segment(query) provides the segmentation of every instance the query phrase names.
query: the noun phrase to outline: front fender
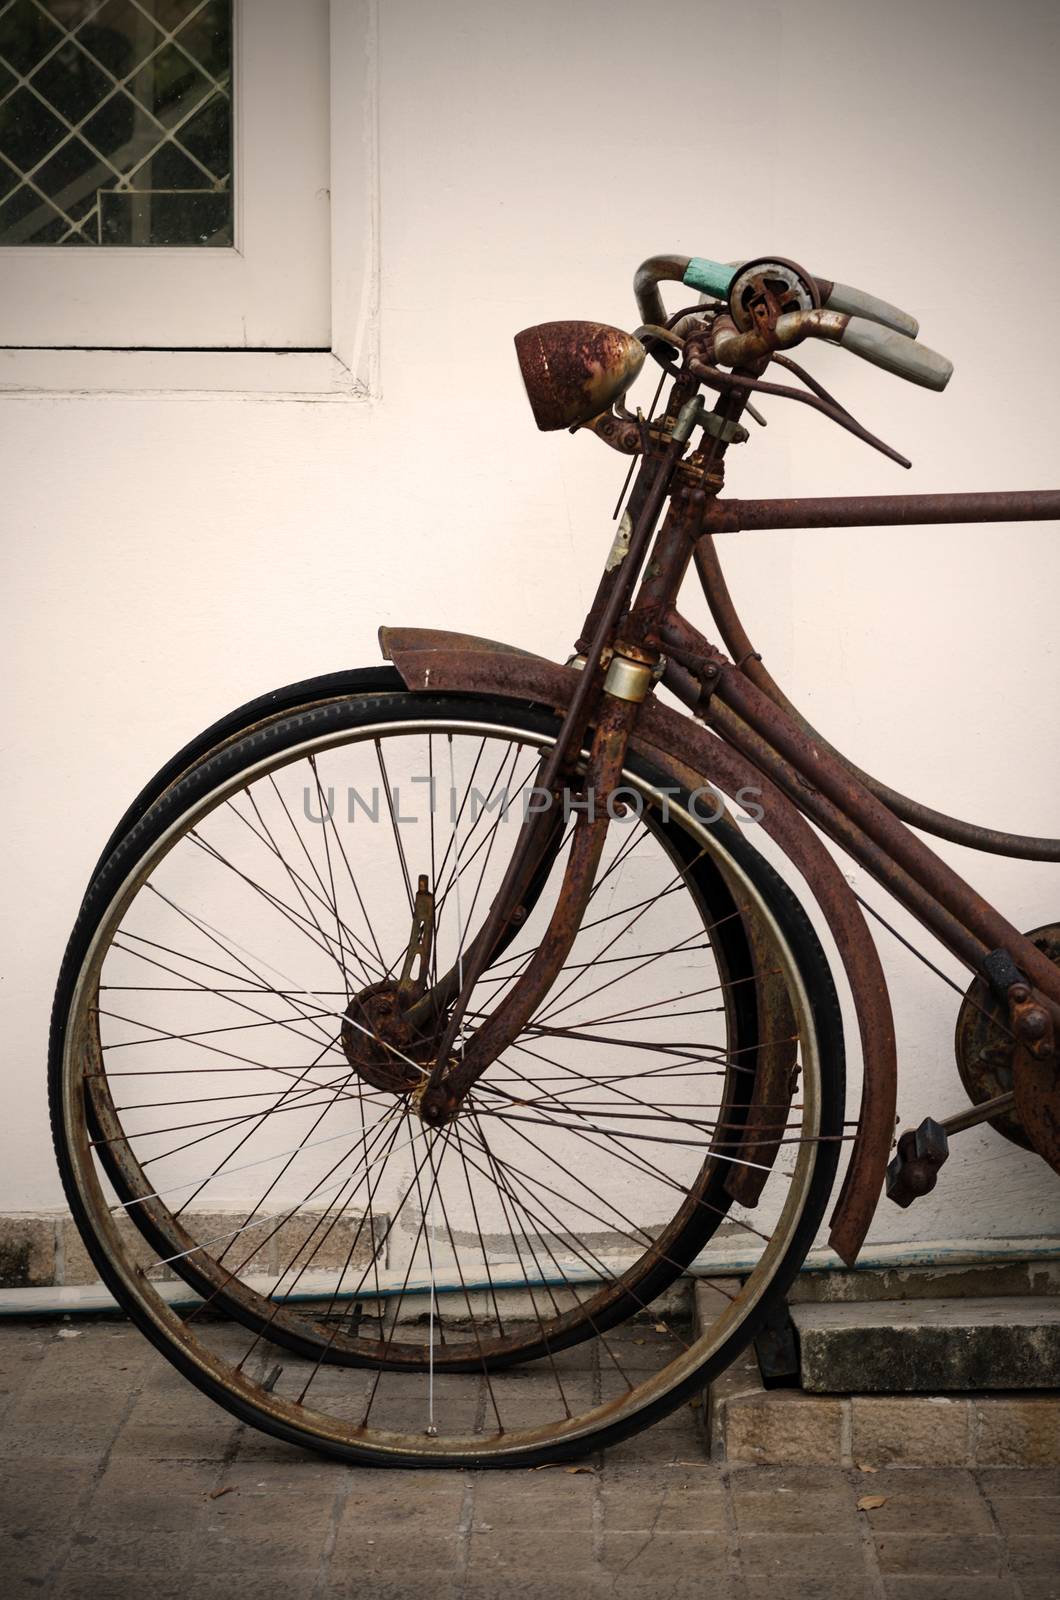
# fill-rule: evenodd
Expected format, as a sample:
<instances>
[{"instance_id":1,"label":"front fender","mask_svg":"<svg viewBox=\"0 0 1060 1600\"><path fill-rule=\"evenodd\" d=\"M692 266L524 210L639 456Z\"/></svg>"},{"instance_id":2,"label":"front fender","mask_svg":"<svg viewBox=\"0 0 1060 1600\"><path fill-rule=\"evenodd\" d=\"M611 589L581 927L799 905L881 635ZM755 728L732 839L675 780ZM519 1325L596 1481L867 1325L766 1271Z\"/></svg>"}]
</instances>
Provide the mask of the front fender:
<instances>
[{"instance_id":1,"label":"front fender","mask_svg":"<svg viewBox=\"0 0 1060 1600\"><path fill-rule=\"evenodd\" d=\"M851 1156L830 1224L829 1244L851 1266L864 1241L881 1192L894 1134L897 1070L894 1025L885 979L876 948L856 899L832 856L789 799L747 760L697 722L649 698L641 708L631 743L640 753L688 787L708 783L732 799L741 789L756 788L762 799L761 825L813 888L813 893L839 951L856 1009L863 1062L863 1086ZM578 680L577 670L484 638L431 629L381 628L380 645L409 689L490 694L548 705L562 714Z\"/></svg>"}]
</instances>

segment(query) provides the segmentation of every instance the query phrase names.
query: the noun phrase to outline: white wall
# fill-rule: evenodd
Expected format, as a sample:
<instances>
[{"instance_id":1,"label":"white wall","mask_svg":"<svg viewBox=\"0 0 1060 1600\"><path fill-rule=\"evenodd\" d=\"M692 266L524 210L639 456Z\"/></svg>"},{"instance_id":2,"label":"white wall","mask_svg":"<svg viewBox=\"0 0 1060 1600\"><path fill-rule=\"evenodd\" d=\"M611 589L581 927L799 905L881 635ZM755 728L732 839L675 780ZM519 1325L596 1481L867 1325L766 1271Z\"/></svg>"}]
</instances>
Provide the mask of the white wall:
<instances>
[{"instance_id":1,"label":"white wall","mask_svg":"<svg viewBox=\"0 0 1060 1600\"><path fill-rule=\"evenodd\" d=\"M188 736L231 706L282 681L376 659L375 629L382 621L456 625L562 657L578 629L611 536L607 518L626 464L589 438L536 434L515 372L510 336L532 321L575 316L635 325L630 276L643 256L671 249L723 258L775 251L908 307L957 370L946 396L927 395L833 351L811 351L812 367L859 415L916 460L904 473L800 407L768 406L770 429L730 456L730 489L740 495L1049 487L1055 480L1057 13L1053 5L826 1L741 11L714 2L653 9L640 3L383 0L380 47L381 398L371 404L41 396L0 401L6 579L7 770L4 785L4 1112L0 1212L60 1204L46 1124L44 1057L49 996L65 938L97 848L139 784ZM1006 828L1060 834L1055 708L1059 561L1055 525L762 534L726 540L722 553L755 642L796 701L854 758L935 806ZM935 1196L909 1213L881 1210L877 1238L990 1237L1060 1231L1056 1185L1042 1165L986 1131L962 1139ZM903 1121L960 1107L950 1044L957 997L888 948L901 1037ZM1057 869L946 851L1023 927L1060 917Z\"/></svg>"}]
</instances>

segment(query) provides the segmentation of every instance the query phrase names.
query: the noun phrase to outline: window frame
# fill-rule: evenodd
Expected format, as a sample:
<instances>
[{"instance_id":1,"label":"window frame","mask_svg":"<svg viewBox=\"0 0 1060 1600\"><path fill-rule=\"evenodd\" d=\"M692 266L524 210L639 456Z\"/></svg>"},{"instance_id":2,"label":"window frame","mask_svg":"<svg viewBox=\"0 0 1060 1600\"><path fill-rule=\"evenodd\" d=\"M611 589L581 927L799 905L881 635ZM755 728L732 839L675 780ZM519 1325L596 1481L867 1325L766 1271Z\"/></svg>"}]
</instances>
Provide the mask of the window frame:
<instances>
[{"instance_id":1,"label":"window frame","mask_svg":"<svg viewBox=\"0 0 1060 1600\"><path fill-rule=\"evenodd\" d=\"M378 390L378 0L329 0L330 349L308 350L217 348L213 349L57 348L30 346L0 348L0 395L57 395L93 397L108 394L145 394L174 397L300 398L326 400L371 399Z\"/></svg>"}]
</instances>

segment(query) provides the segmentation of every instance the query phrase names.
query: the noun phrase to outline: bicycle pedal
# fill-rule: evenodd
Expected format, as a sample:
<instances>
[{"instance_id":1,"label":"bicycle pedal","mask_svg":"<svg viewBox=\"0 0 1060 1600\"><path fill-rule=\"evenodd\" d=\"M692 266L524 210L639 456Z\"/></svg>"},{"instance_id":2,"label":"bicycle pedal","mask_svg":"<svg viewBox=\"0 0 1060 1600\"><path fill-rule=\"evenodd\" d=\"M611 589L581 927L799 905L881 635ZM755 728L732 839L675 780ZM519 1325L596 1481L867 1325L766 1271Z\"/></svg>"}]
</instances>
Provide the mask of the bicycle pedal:
<instances>
[{"instance_id":1,"label":"bicycle pedal","mask_svg":"<svg viewBox=\"0 0 1060 1600\"><path fill-rule=\"evenodd\" d=\"M886 1169L886 1193L888 1198L901 1207L908 1207L915 1200L932 1191L936 1185L939 1170L948 1157L949 1151L947 1133L940 1123L929 1117L924 1119L917 1129L904 1132L898 1139L897 1152Z\"/></svg>"}]
</instances>

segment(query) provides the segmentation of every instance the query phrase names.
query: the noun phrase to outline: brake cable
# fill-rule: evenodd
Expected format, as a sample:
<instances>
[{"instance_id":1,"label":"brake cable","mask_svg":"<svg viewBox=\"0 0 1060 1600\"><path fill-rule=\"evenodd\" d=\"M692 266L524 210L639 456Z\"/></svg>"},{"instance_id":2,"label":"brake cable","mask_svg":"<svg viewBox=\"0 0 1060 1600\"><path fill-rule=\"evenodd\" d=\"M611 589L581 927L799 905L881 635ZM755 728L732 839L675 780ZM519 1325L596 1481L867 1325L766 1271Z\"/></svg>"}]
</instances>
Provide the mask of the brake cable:
<instances>
[{"instance_id":1,"label":"brake cable","mask_svg":"<svg viewBox=\"0 0 1060 1600\"><path fill-rule=\"evenodd\" d=\"M783 385L773 384L727 372L696 359L687 362L688 371L709 387L721 391L734 389L759 392L807 404L904 468L910 468L913 463L864 427L834 401L823 399L815 393L808 393Z\"/></svg>"}]
</instances>

